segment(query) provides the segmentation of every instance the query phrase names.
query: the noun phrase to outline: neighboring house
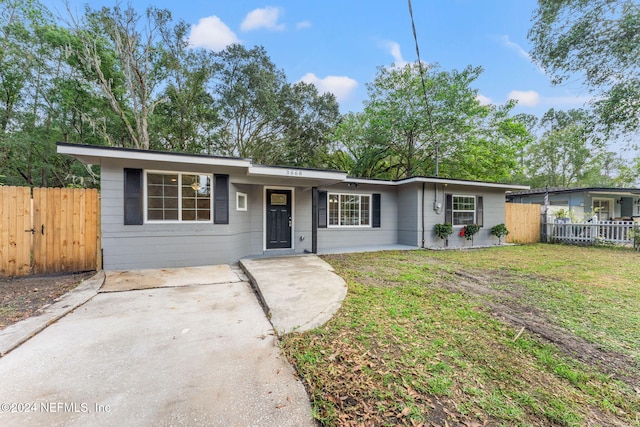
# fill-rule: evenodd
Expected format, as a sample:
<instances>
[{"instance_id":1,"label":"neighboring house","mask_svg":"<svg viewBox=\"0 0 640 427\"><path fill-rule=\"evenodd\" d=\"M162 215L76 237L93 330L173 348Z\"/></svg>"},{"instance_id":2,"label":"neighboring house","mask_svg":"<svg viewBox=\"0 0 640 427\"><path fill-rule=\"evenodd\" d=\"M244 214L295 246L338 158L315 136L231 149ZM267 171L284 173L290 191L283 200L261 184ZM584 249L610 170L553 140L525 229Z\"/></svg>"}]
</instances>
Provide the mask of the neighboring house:
<instances>
[{"instance_id":1,"label":"neighboring house","mask_svg":"<svg viewBox=\"0 0 640 427\"><path fill-rule=\"evenodd\" d=\"M454 224L454 234L449 238L450 246L467 246L471 244L457 235L465 224L477 223L483 227L473 240L475 245L498 243L489 231L492 226L505 222L505 191L529 188L522 186L439 178L415 177L396 181L350 178L345 172L257 165L248 159L209 156L58 143L58 152L101 167L101 237L104 269L131 269L203 265L234 262L243 257L287 254L339 252L354 249L370 249L400 245L413 248L442 246L443 242L434 235L434 224L448 222Z\"/></svg>"},{"instance_id":2,"label":"neighboring house","mask_svg":"<svg viewBox=\"0 0 640 427\"><path fill-rule=\"evenodd\" d=\"M620 220L631 220L635 218L640 218L640 188L603 188L592 187L588 188L548 188L549 209L548 213L550 217L560 209L569 210L578 221L592 219L595 214L599 221ZM517 203L527 203L544 205L544 200L547 190L543 188L508 192L506 198L508 202Z\"/></svg>"}]
</instances>

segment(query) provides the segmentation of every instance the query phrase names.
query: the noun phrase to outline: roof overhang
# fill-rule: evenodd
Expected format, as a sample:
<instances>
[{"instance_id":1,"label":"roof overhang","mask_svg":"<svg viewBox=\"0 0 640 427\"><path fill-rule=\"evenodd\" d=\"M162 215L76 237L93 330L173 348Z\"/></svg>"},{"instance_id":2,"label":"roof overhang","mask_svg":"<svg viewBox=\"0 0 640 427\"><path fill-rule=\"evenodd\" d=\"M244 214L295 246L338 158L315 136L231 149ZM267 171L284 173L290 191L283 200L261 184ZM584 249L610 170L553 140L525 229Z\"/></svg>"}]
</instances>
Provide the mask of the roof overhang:
<instances>
[{"instance_id":1,"label":"roof overhang","mask_svg":"<svg viewBox=\"0 0 640 427\"><path fill-rule=\"evenodd\" d=\"M130 149L106 147L84 145L63 143L57 143L57 153L62 154L71 155L86 164L101 164L101 160L105 158L110 159L117 159L180 163L185 163L203 165L239 167L247 168L252 164L250 159L204 156L181 153L175 153Z\"/></svg>"},{"instance_id":2,"label":"roof overhang","mask_svg":"<svg viewBox=\"0 0 640 427\"><path fill-rule=\"evenodd\" d=\"M297 168L292 168L272 166L256 165L250 165L247 174L249 176L262 176L267 177L290 178L294 179L298 178L324 180L329 181L338 181L340 182L346 180L347 176L346 172L324 170Z\"/></svg>"},{"instance_id":3,"label":"roof overhang","mask_svg":"<svg viewBox=\"0 0 640 427\"><path fill-rule=\"evenodd\" d=\"M430 177L415 177L402 180L397 182L399 185L411 183L433 183L447 185L458 185L501 189L506 191L513 190L527 190L531 187L524 185L506 184L477 181L458 180L454 179Z\"/></svg>"}]
</instances>

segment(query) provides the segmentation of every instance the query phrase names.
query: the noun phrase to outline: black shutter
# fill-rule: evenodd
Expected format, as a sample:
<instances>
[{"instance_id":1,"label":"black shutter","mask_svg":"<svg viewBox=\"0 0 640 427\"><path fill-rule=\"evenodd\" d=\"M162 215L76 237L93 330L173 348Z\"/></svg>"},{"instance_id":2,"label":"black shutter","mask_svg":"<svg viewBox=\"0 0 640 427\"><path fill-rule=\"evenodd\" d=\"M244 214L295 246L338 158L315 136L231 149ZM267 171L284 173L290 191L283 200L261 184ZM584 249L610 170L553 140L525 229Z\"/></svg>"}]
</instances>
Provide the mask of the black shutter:
<instances>
[{"instance_id":1,"label":"black shutter","mask_svg":"<svg viewBox=\"0 0 640 427\"><path fill-rule=\"evenodd\" d=\"M381 228L381 196L378 192L372 195L372 228Z\"/></svg>"},{"instance_id":2,"label":"black shutter","mask_svg":"<svg viewBox=\"0 0 640 427\"><path fill-rule=\"evenodd\" d=\"M452 195L450 194L446 194L445 197L445 223L452 224L453 224L452 213Z\"/></svg>"},{"instance_id":3,"label":"black shutter","mask_svg":"<svg viewBox=\"0 0 640 427\"><path fill-rule=\"evenodd\" d=\"M483 197L481 196L477 196L476 205L476 224L480 226L481 227L483 227Z\"/></svg>"},{"instance_id":4,"label":"black shutter","mask_svg":"<svg viewBox=\"0 0 640 427\"><path fill-rule=\"evenodd\" d=\"M318 228L327 228L328 219L327 212L327 192L321 191L318 194Z\"/></svg>"},{"instance_id":5,"label":"black shutter","mask_svg":"<svg viewBox=\"0 0 640 427\"><path fill-rule=\"evenodd\" d=\"M124 225L143 225L143 169L134 169L124 168Z\"/></svg>"},{"instance_id":6,"label":"black shutter","mask_svg":"<svg viewBox=\"0 0 640 427\"><path fill-rule=\"evenodd\" d=\"M229 176L221 174L214 174L214 224L229 224Z\"/></svg>"}]
</instances>

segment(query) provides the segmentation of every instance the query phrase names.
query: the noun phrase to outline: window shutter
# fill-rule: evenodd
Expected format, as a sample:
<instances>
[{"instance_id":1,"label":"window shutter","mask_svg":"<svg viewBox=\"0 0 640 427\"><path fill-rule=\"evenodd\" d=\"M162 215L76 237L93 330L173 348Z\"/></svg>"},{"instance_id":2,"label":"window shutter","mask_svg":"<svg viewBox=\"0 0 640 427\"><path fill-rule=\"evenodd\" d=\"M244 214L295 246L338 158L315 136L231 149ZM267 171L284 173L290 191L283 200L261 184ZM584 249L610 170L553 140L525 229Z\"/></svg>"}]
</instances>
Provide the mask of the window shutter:
<instances>
[{"instance_id":1,"label":"window shutter","mask_svg":"<svg viewBox=\"0 0 640 427\"><path fill-rule=\"evenodd\" d=\"M381 194L375 192L372 196L372 228L381 228Z\"/></svg>"},{"instance_id":2,"label":"window shutter","mask_svg":"<svg viewBox=\"0 0 640 427\"><path fill-rule=\"evenodd\" d=\"M445 223L452 224L453 224L452 213L452 195L450 194L446 194L445 197Z\"/></svg>"},{"instance_id":3,"label":"window shutter","mask_svg":"<svg viewBox=\"0 0 640 427\"><path fill-rule=\"evenodd\" d=\"M215 174L214 177L214 224L229 224L229 175Z\"/></svg>"},{"instance_id":4,"label":"window shutter","mask_svg":"<svg viewBox=\"0 0 640 427\"><path fill-rule=\"evenodd\" d=\"M483 197L481 196L477 196L476 205L476 223L481 227L483 227Z\"/></svg>"},{"instance_id":5,"label":"window shutter","mask_svg":"<svg viewBox=\"0 0 640 427\"><path fill-rule=\"evenodd\" d=\"M143 225L143 169L134 169L124 168L124 225Z\"/></svg>"},{"instance_id":6,"label":"window shutter","mask_svg":"<svg viewBox=\"0 0 640 427\"><path fill-rule=\"evenodd\" d=\"M318 194L318 228L327 228L328 219L327 212L327 192L321 191Z\"/></svg>"}]
</instances>

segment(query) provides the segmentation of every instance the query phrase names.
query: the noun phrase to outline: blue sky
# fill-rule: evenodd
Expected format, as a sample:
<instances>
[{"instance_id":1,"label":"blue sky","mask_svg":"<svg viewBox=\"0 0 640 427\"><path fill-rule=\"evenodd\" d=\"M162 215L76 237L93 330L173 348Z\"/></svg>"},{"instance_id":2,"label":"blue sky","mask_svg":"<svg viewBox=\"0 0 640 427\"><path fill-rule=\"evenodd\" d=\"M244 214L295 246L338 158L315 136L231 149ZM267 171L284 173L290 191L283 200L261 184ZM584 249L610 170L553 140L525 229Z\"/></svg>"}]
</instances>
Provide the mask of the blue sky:
<instances>
[{"instance_id":1,"label":"blue sky","mask_svg":"<svg viewBox=\"0 0 640 427\"><path fill-rule=\"evenodd\" d=\"M171 10L175 19L181 19L192 25L191 41L195 45L220 51L229 42L239 42L248 47L263 45L274 63L285 72L290 82L302 80L315 83L320 90L334 92L340 103L342 112L360 111L367 94L365 85L373 80L377 67L417 60L407 2L403 0L372 1L354 0L277 0L265 2L250 0L190 0L186 1L154 0L154 6ZM530 48L527 36L536 2L532 0L443 0L435 1L413 0L413 10L422 61L438 63L445 69L462 69L468 65L482 66L485 71L475 84L482 102L501 104L511 97L520 100L514 112L541 115L551 107L558 109L580 108L589 100L589 93L576 82L554 88L541 69L532 62L527 53ZM53 12L65 10L62 0L42 0ZM141 12L151 3L143 0L131 0L130 4ZM115 1L90 1L91 7L113 6ZM70 0L70 4L80 12L85 1Z\"/></svg>"}]
</instances>

